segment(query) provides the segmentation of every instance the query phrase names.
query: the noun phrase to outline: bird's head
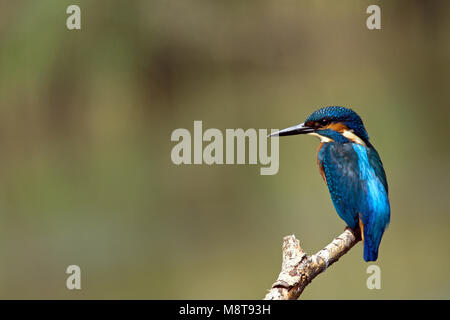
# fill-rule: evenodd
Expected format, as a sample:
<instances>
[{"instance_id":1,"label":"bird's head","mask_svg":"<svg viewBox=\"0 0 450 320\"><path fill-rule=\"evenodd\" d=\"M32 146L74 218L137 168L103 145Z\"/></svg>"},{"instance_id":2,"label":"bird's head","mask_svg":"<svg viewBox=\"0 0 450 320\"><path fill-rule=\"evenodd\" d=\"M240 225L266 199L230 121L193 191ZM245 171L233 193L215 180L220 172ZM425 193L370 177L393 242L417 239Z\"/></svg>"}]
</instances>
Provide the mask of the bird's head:
<instances>
[{"instance_id":1,"label":"bird's head","mask_svg":"<svg viewBox=\"0 0 450 320\"><path fill-rule=\"evenodd\" d=\"M362 121L358 114L352 110L348 108L337 106L331 106L322 108L312 113L305 121L305 122L295 126L284 129L270 135L271 136L284 136L302 134L308 134L317 136L324 142L331 142L331 141L343 143L349 141L365 145L369 142L369 137L365 129Z\"/></svg>"}]
</instances>

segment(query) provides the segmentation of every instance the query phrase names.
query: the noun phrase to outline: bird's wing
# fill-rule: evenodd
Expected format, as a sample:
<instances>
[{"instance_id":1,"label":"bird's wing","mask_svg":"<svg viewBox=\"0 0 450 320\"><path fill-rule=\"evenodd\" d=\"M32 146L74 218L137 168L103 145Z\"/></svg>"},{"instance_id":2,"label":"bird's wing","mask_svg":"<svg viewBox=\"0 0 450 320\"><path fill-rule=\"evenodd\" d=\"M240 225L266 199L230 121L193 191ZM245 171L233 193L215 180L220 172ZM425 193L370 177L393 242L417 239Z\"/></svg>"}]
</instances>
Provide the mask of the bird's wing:
<instances>
[{"instance_id":1,"label":"bird's wing","mask_svg":"<svg viewBox=\"0 0 450 320\"><path fill-rule=\"evenodd\" d=\"M338 143L325 143L319 152L318 159L323 171L332 200L338 214L347 224L351 228L356 228L358 224L358 217L357 213L360 206L360 202L362 190L362 185L359 176L358 154L354 151L351 143L342 144Z\"/></svg>"},{"instance_id":2,"label":"bird's wing","mask_svg":"<svg viewBox=\"0 0 450 320\"><path fill-rule=\"evenodd\" d=\"M383 233L389 222L390 218L390 206L389 202L386 177L381 160L377 152L372 146L366 147L355 145L353 147L359 158L360 178L363 183L364 192L360 203L361 217L364 227L364 259L367 261L376 261L378 254L378 249Z\"/></svg>"},{"instance_id":3,"label":"bird's wing","mask_svg":"<svg viewBox=\"0 0 450 320\"><path fill-rule=\"evenodd\" d=\"M387 193L387 185L385 173L379 156L374 148L351 143L340 144L336 143L326 143L319 153L319 159L324 172L333 203L340 217L352 228L357 227L360 218L364 227L365 246L364 255L366 261L376 259L379 243L390 218L390 208Z\"/></svg>"},{"instance_id":4,"label":"bird's wing","mask_svg":"<svg viewBox=\"0 0 450 320\"><path fill-rule=\"evenodd\" d=\"M387 194L388 191L388 186L386 176L382 162L378 153L375 148L371 145L367 149L368 157L370 164L374 170L377 177L383 185L386 191Z\"/></svg>"}]
</instances>

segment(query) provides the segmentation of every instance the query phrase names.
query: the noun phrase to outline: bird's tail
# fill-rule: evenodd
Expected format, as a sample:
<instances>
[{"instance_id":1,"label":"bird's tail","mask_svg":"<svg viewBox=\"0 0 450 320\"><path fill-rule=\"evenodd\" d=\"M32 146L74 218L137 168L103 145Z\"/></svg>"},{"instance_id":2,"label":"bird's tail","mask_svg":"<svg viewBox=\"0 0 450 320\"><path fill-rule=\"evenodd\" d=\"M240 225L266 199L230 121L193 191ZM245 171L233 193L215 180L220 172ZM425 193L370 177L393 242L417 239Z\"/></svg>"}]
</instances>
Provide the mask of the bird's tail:
<instances>
[{"instance_id":1,"label":"bird's tail","mask_svg":"<svg viewBox=\"0 0 450 320\"><path fill-rule=\"evenodd\" d=\"M373 227L373 225L369 225L364 227L363 232L363 239L364 247L363 252L364 250L363 257L366 262L372 261L376 261L378 257L378 253L379 247L384 230L384 226L382 227Z\"/></svg>"},{"instance_id":2,"label":"bird's tail","mask_svg":"<svg viewBox=\"0 0 450 320\"><path fill-rule=\"evenodd\" d=\"M363 248L364 253L363 256L365 261L367 262L372 261L376 261L378 256L378 251L379 243L375 245L370 241L365 240L364 243L364 250Z\"/></svg>"},{"instance_id":3,"label":"bird's tail","mask_svg":"<svg viewBox=\"0 0 450 320\"><path fill-rule=\"evenodd\" d=\"M365 261L367 262L372 261L376 261L378 256L378 249L381 238L374 241L372 232L370 232L369 228L365 227L360 215L358 219L359 221L359 225L361 233L361 235L364 247L363 250L363 256Z\"/></svg>"},{"instance_id":4,"label":"bird's tail","mask_svg":"<svg viewBox=\"0 0 450 320\"><path fill-rule=\"evenodd\" d=\"M378 257L378 253L379 247L384 231L388 224L390 215L389 211L387 211L387 214L382 214L372 215L370 219L364 224L360 216L359 222L362 233L362 237L364 244L364 252L363 257L366 262L372 261L376 261Z\"/></svg>"}]
</instances>

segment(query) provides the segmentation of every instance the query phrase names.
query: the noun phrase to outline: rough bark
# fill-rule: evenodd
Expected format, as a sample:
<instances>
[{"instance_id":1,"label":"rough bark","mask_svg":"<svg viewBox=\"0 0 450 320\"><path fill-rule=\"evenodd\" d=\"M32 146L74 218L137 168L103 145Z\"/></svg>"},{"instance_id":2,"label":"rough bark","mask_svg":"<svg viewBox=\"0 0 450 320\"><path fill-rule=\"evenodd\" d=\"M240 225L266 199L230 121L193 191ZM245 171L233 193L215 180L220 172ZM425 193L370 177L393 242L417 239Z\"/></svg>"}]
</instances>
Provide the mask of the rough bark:
<instances>
[{"instance_id":1,"label":"rough bark","mask_svg":"<svg viewBox=\"0 0 450 320\"><path fill-rule=\"evenodd\" d=\"M283 256L282 265L282 269L276 281L265 297L265 300L293 300L298 299L307 285L318 275L324 271L352 248L357 243L361 240L359 230L353 230L347 227L345 231L324 248L312 256L308 256L301 247L299 241L292 235L284 237L282 252Z\"/></svg>"}]
</instances>

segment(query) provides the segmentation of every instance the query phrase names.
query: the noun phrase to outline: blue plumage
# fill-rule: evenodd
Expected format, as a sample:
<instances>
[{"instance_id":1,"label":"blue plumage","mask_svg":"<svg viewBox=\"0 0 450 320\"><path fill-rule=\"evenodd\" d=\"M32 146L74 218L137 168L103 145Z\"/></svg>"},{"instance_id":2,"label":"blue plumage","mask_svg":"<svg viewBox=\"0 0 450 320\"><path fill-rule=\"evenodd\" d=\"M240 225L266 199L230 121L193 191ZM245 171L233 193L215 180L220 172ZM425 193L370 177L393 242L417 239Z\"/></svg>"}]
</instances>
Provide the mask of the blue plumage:
<instances>
[{"instance_id":1,"label":"blue plumage","mask_svg":"<svg viewBox=\"0 0 450 320\"><path fill-rule=\"evenodd\" d=\"M383 166L377 168L373 167L369 158L377 154L375 149L366 147L355 143L339 143L332 142L324 144L318 155L319 162L322 166L333 203L339 216L343 219L350 228L355 229L361 220L363 224L364 248L364 260L369 261L376 261L378 254L378 249L384 230L389 222L390 210L387 189L384 185L385 181ZM383 174L380 176L376 173L382 170Z\"/></svg>"},{"instance_id":2,"label":"blue plumage","mask_svg":"<svg viewBox=\"0 0 450 320\"><path fill-rule=\"evenodd\" d=\"M335 106L320 109L311 114L303 124L280 131L277 135L310 134L319 136L322 142L318 152L318 161L321 172L326 182L335 208L338 214L350 228L355 229L360 226L364 243L364 261L375 261L378 256L378 250L382 236L390 220L390 207L388 195L388 187L384 168L378 153L369 141L369 137L359 116L351 109Z\"/></svg>"}]
</instances>

